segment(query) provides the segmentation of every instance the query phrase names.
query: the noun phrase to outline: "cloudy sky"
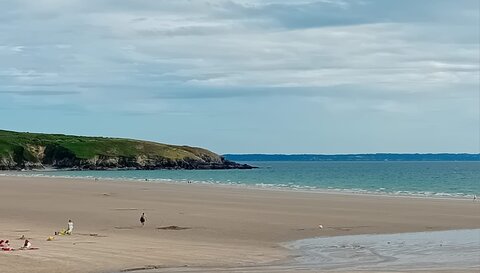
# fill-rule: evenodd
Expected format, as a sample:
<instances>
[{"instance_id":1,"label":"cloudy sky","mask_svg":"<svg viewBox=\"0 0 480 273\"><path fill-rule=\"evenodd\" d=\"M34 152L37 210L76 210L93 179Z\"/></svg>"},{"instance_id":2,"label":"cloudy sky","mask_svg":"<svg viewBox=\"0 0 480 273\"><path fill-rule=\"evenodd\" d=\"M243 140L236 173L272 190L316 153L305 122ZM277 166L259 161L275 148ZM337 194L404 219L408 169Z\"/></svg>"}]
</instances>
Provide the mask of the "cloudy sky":
<instances>
[{"instance_id":1,"label":"cloudy sky","mask_svg":"<svg viewBox=\"0 0 480 273\"><path fill-rule=\"evenodd\" d=\"M12 130L126 137L205 147L219 153L363 153L386 152L480 152L480 27L480 9L478 0L401 0L154 0L0 0L0 128Z\"/></svg>"}]
</instances>

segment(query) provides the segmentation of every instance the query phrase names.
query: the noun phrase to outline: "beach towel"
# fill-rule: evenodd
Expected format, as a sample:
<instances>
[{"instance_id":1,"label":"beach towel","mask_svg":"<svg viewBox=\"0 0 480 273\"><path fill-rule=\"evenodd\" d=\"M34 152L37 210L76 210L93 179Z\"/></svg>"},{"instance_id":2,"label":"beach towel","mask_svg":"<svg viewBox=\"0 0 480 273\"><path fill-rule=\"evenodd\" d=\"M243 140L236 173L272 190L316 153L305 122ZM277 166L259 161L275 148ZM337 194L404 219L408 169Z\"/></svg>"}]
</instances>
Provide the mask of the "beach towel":
<instances>
[{"instance_id":1,"label":"beach towel","mask_svg":"<svg viewBox=\"0 0 480 273\"><path fill-rule=\"evenodd\" d=\"M69 232L65 229L63 229L60 231L55 233L55 235L71 235L71 233L67 233Z\"/></svg>"}]
</instances>

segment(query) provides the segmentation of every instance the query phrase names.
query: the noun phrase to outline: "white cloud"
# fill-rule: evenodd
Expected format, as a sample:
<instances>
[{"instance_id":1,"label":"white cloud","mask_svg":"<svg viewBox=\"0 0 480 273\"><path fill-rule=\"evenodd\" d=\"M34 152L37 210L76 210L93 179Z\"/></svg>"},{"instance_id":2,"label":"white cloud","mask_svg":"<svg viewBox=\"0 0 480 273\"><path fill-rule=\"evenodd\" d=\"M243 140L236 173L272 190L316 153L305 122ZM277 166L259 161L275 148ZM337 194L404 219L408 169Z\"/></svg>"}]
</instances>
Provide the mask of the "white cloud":
<instances>
[{"instance_id":1,"label":"white cloud","mask_svg":"<svg viewBox=\"0 0 480 273\"><path fill-rule=\"evenodd\" d=\"M186 105L178 112L179 100L166 100L173 98L188 100L202 98L283 97L300 96L307 97L332 113L361 110L403 114L417 114L436 103L442 107L438 119L448 115L478 113L475 104L468 103L478 97L479 79L479 25L478 3L470 1L387 1L363 1L307 0L303 1L268 0L128 1L105 0L99 1L61 0L17 1L1 1L0 28L0 85L4 90L0 97L13 97L33 105L47 103L55 93L55 103L73 104L69 97L75 96L74 104L87 111L120 111L156 114L170 112L188 113ZM447 97L459 105L451 108L442 103ZM47 98L43 100L31 92L37 92Z\"/></svg>"},{"instance_id":2,"label":"white cloud","mask_svg":"<svg viewBox=\"0 0 480 273\"><path fill-rule=\"evenodd\" d=\"M317 4L320 12L323 5L352 10L361 2L329 1L306 1L293 3L288 1L198 1L194 3L183 1L144 4L125 1L115 6L108 6L114 2L104 1L95 4L78 1L68 2L50 0L32 5L16 4L21 15L52 13L56 15L50 18L24 17L27 22L3 27L5 40L15 41L16 33L33 26L41 37L29 41L28 37L20 37L23 45L1 47L26 55L18 59L12 54L2 64L1 68L13 67L19 71L37 71L28 75L24 73L24 79L44 78L58 76L71 82L95 84L118 82L137 84L141 80L143 85L157 85L166 82L173 84L192 86L236 87L240 86L267 87L319 87L351 84L400 88L410 89L413 84L419 87L449 85L457 83L476 84L478 69L478 43L457 43L453 40L440 42L419 37L432 29L432 24L370 22L350 25L297 28L280 28L271 22L271 17L265 9L253 19L246 16L248 12L271 5L288 10L291 5L301 8ZM228 18L223 16L243 7L248 11L244 17L238 16ZM435 26L448 30L450 26L446 23Z\"/></svg>"}]
</instances>

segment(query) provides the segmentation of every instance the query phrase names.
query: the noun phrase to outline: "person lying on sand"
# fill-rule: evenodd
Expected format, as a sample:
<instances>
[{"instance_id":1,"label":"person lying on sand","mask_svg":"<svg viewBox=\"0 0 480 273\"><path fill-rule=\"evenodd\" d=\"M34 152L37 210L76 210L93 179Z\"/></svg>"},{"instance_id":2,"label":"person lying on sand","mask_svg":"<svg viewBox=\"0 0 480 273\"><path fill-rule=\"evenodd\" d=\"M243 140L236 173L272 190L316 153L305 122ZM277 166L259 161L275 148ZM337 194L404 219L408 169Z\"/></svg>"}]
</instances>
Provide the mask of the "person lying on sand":
<instances>
[{"instance_id":1,"label":"person lying on sand","mask_svg":"<svg viewBox=\"0 0 480 273\"><path fill-rule=\"evenodd\" d=\"M30 250L37 250L40 248L32 247L32 246L31 242L29 240L25 240L25 241L22 247L18 248L19 249L14 249L10 248L9 251L13 251Z\"/></svg>"},{"instance_id":2,"label":"person lying on sand","mask_svg":"<svg viewBox=\"0 0 480 273\"><path fill-rule=\"evenodd\" d=\"M145 213L142 213L141 217L140 218L141 225L144 226L146 221L146 218Z\"/></svg>"},{"instance_id":3,"label":"person lying on sand","mask_svg":"<svg viewBox=\"0 0 480 273\"><path fill-rule=\"evenodd\" d=\"M0 243L1 250L5 251L9 251L14 250L10 247L9 240L3 241L3 239Z\"/></svg>"},{"instance_id":4,"label":"person lying on sand","mask_svg":"<svg viewBox=\"0 0 480 273\"><path fill-rule=\"evenodd\" d=\"M10 247L2 247L1 250L4 251L13 251L14 249Z\"/></svg>"}]
</instances>

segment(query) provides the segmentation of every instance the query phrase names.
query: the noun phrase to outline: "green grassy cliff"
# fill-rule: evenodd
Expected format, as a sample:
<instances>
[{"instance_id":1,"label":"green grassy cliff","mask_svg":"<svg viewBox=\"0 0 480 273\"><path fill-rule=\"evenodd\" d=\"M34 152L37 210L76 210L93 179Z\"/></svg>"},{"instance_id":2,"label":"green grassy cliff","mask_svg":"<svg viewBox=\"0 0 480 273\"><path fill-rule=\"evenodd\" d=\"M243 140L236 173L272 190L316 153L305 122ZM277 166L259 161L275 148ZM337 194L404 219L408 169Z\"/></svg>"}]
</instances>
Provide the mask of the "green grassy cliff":
<instances>
[{"instance_id":1,"label":"green grassy cliff","mask_svg":"<svg viewBox=\"0 0 480 273\"><path fill-rule=\"evenodd\" d=\"M120 168L143 169L215 169L250 168L250 166L229 161L218 155L205 149L185 146L177 146L145 141L118 138L90 137L55 134L25 133L0 130L0 169L6 170L25 169L57 168L80 169L111 169Z\"/></svg>"}]
</instances>

